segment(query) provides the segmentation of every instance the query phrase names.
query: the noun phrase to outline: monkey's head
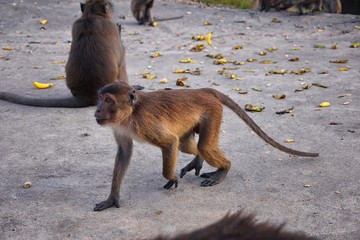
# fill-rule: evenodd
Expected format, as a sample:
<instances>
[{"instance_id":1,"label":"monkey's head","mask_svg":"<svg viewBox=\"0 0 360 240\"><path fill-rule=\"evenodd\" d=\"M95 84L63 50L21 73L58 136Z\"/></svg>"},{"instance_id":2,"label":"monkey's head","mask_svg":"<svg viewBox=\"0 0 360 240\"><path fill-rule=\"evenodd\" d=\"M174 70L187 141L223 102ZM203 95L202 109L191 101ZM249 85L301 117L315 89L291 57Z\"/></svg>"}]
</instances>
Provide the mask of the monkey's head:
<instances>
[{"instance_id":1,"label":"monkey's head","mask_svg":"<svg viewBox=\"0 0 360 240\"><path fill-rule=\"evenodd\" d=\"M113 8L113 4L108 0L88 0L84 3L80 3L81 13L82 11L83 15L87 14L96 15L100 15L105 17L107 16L111 16L112 14Z\"/></svg>"},{"instance_id":2,"label":"monkey's head","mask_svg":"<svg viewBox=\"0 0 360 240\"><path fill-rule=\"evenodd\" d=\"M98 94L98 101L97 108L95 112L95 117L98 124L103 125L107 125L116 126L123 125L127 123L133 111L134 104L135 104L137 99L137 95L135 91L131 86L126 83L122 82L115 82L105 86L101 88Z\"/></svg>"}]
</instances>

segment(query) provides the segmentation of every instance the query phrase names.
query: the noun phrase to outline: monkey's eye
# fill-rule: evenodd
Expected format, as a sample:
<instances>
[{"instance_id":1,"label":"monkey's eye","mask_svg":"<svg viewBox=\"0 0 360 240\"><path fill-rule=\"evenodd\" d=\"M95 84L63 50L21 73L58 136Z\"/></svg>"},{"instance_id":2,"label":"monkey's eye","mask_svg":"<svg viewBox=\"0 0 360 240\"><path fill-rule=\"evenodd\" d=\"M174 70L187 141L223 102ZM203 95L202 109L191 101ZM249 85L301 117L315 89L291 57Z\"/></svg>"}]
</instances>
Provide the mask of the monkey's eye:
<instances>
[{"instance_id":1,"label":"monkey's eye","mask_svg":"<svg viewBox=\"0 0 360 240\"><path fill-rule=\"evenodd\" d=\"M107 103L112 103L113 102L111 98L107 97L105 99L106 104Z\"/></svg>"}]
</instances>

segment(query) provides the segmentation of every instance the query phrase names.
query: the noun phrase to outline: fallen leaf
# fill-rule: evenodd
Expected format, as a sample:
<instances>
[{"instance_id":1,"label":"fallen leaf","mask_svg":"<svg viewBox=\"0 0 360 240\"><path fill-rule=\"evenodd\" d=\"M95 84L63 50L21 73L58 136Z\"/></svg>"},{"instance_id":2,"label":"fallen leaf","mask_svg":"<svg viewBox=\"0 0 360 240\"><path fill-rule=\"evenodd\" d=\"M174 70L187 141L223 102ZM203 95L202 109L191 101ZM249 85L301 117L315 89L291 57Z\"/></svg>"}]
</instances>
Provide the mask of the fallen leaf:
<instances>
[{"instance_id":1,"label":"fallen leaf","mask_svg":"<svg viewBox=\"0 0 360 240\"><path fill-rule=\"evenodd\" d=\"M188 59L183 59L178 62L182 63L196 63L196 61L195 60L191 58L186 58Z\"/></svg>"},{"instance_id":2,"label":"fallen leaf","mask_svg":"<svg viewBox=\"0 0 360 240\"><path fill-rule=\"evenodd\" d=\"M301 75L309 72L312 70L309 68L304 68L302 69L298 70L300 71L292 71L291 74L297 75Z\"/></svg>"},{"instance_id":3,"label":"fallen leaf","mask_svg":"<svg viewBox=\"0 0 360 240\"><path fill-rule=\"evenodd\" d=\"M206 37L206 41L209 46L213 47L212 40L211 42L212 32L209 32Z\"/></svg>"},{"instance_id":4,"label":"fallen leaf","mask_svg":"<svg viewBox=\"0 0 360 240\"><path fill-rule=\"evenodd\" d=\"M240 91L242 89L235 87L231 89L235 91Z\"/></svg>"},{"instance_id":5,"label":"fallen leaf","mask_svg":"<svg viewBox=\"0 0 360 240\"><path fill-rule=\"evenodd\" d=\"M46 25L48 22L48 20L44 19L39 21L41 23L39 24Z\"/></svg>"},{"instance_id":6,"label":"fallen leaf","mask_svg":"<svg viewBox=\"0 0 360 240\"><path fill-rule=\"evenodd\" d=\"M330 103L328 102L322 102L322 103L318 105L321 107L329 107L330 105Z\"/></svg>"},{"instance_id":7,"label":"fallen leaf","mask_svg":"<svg viewBox=\"0 0 360 240\"><path fill-rule=\"evenodd\" d=\"M337 194L341 194L341 192L340 191L336 191L333 193Z\"/></svg>"},{"instance_id":8,"label":"fallen leaf","mask_svg":"<svg viewBox=\"0 0 360 240\"><path fill-rule=\"evenodd\" d=\"M205 36L201 35L195 35L197 36L193 36L192 39L197 41L201 41L205 40Z\"/></svg>"},{"instance_id":9,"label":"fallen leaf","mask_svg":"<svg viewBox=\"0 0 360 240\"><path fill-rule=\"evenodd\" d=\"M289 61L294 62L300 61L299 60L299 58L297 57L293 58L290 58Z\"/></svg>"},{"instance_id":10,"label":"fallen leaf","mask_svg":"<svg viewBox=\"0 0 360 240\"><path fill-rule=\"evenodd\" d=\"M60 76L59 76L55 78L50 78L50 80L63 80L67 78L63 75L62 75Z\"/></svg>"},{"instance_id":11,"label":"fallen leaf","mask_svg":"<svg viewBox=\"0 0 360 240\"><path fill-rule=\"evenodd\" d=\"M178 86L189 86L185 84L185 81L189 78L185 77L180 77L182 78L177 79L176 84Z\"/></svg>"},{"instance_id":12,"label":"fallen leaf","mask_svg":"<svg viewBox=\"0 0 360 240\"><path fill-rule=\"evenodd\" d=\"M224 58L222 54L220 54L220 53L215 55L211 54L208 54L205 56L211 58L216 59L220 59Z\"/></svg>"},{"instance_id":13,"label":"fallen leaf","mask_svg":"<svg viewBox=\"0 0 360 240\"><path fill-rule=\"evenodd\" d=\"M246 63L244 62L233 61L232 63L235 65L243 65Z\"/></svg>"},{"instance_id":14,"label":"fallen leaf","mask_svg":"<svg viewBox=\"0 0 360 240\"><path fill-rule=\"evenodd\" d=\"M280 70L271 70L267 73L272 74L284 74L288 71L283 69L282 69Z\"/></svg>"},{"instance_id":15,"label":"fallen leaf","mask_svg":"<svg viewBox=\"0 0 360 240\"><path fill-rule=\"evenodd\" d=\"M350 46L350 48L359 48L360 46L360 42L352 42Z\"/></svg>"},{"instance_id":16,"label":"fallen leaf","mask_svg":"<svg viewBox=\"0 0 360 240\"><path fill-rule=\"evenodd\" d=\"M286 138L285 143L292 143L296 141L293 139L287 139Z\"/></svg>"},{"instance_id":17,"label":"fallen leaf","mask_svg":"<svg viewBox=\"0 0 360 240\"><path fill-rule=\"evenodd\" d=\"M275 64L278 63L271 60L263 60L258 63L263 64Z\"/></svg>"},{"instance_id":18,"label":"fallen leaf","mask_svg":"<svg viewBox=\"0 0 360 240\"><path fill-rule=\"evenodd\" d=\"M158 24L155 20L154 22L150 23L150 26L156 27Z\"/></svg>"},{"instance_id":19,"label":"fallen leaf","mask_svg":"<svg viewBox=\"0 0 360 240\"><path fill-rule=\"evenodd\" d=\"M200 75L201 73L200 69L198 68L193 69L195 70L185 69L178 69L174 71L174 73L179 74L188 73L192 75Z\"/></svg>"},{"instance_id":20,"label":"fallen leaf","mask_svg":"<svg viewBox=\"0 0 360 240\"><path fill-rule=\"evenodd\" d=\"M272 52L278 50L276 47L271 47L267 49L267 51Z\"/></svg>"},{"instance_id":21,"label":"fallen leaf","mask_svg":"<svg viewBox=\"0 0 360 240\"><path fill-rule=\"evenodd\" d=\"M254 106L250 104L246 104L245 106L245 110L247 111L256 112L260 112L264 110L266 108L264 107L258 106Z\"/></svg>"},{"instance_id":22,"label":"fallen leaf","mask_svg":"<svg viewBox=\"0 0 360 240\"><path fill-rule=\"evenodd\" d=\"M342 67L337 70L342 71L348 71L350 69L346 67Z\"/></svg>"},{"instance_id":23,"label":"fallen leaf","mask_svg":"<svg viewBox=\"0 0 360 240\"><path fill-rule=\"evenodd\" d=\"M160 52L157 52L153 54L149 57L154 58L162 56Z\"/></svg>"},{"instance_id":24,"label":"fallen leaf","mask_svg":"<svg viewBox=\"0 0 360 240\"><path fill-rule=\"evenodd\" d=\"M256 87L252 87L252 90L259 92L263 92L262 91L260 88Z\"/></svg>"},{"instance_id":25,"label":"fallen leaf","mask_svg":"<svg viewBox=\"0 0 360 240\"><path fill-rule=\"evenodd\" d=\"M259 53L260 56L265 56L267 53L263 51L262 51L260 52Z\"/></svg>"},{"instance_id":26,"label":"fallen leaf","mask_svg":"<svg viewBox=\"0 0 360 240\"><path fill-rule=\"evenodd\" d=\"M292 113L294 109L292 106L292 108L280 111L277 111L276 114L283 115L281 114Z\"/></svg>"},{"instance_id":27,"label":"fallen leaf","mask_svg":"<svg viewBox=\"0 0 360 240\"><path fill-rule=\"evenodd\" d=\"M230 62L226 59L224 58L217 60L213 62L215 65L222 65Z\"/></svg>"},{"instance_id":28,"label":"fallen leaf","mask_svg":"<svg viewBox=\"0 0 360 240\"><path fill-rule=\"evenodd\" d=\"M338 43L334 44L333 44L331 48L334 49L338 49L339 47Z\"/></svg>"},{"instance_id":29,"label":"fallen leaf","mask_svg":"<svg viewBox=\"0 0 360 240\"><path fill-rule=\"evenodd\" d=\"M318 73L319 74L328 75L329 73L329 71L325 70Z\"/></svg>"},{"instance_id":30,"label":"fallen leaf","mask_svg":"<svg viewBox=\"0 0 360 240\"><path fill-rule=\"evenodd\" d=\"M289 49L292 50L296 50L294 51L299 50L301 49L298 47L293 47Z\"/></svg>"},{"instance_id":31,"label":"fallen leaf","mask_svg":"<svg viewBox=\"0 0 360 240\"><path fill-rule=\"evenodd\" d=\"M258 60L255 59L249 58L245 60L248 62L254 62Z\"/></svg>"},{"instance_id":32,"label":"fallen leaf","mask_svg":"<svg viewBox=\"0 0 360 240\"><path fill-rule=\"evenodd\" d=\"M62 64L66 62L65 60L62 60L58 61L52 61L52 64Z\"/></svg>"},{"instance_id":33,"label":"fallen leaf","mask_svg":"<svg viewBox=\"0 0 360 240\"><path fill-rule=\"evenodd\" d=\"M285 99L286 97L286 95L273 95L273 98L281 100L279 99Z\"/></svg>"},{"instance_id":34,"label":"fallen leaf","mask_svg":"<svg viewBox=\"0 0 360 240\"><path fill-rule=\"evenodd\" d=\"M281 23L281 20L280 20L276 18L272 18L271 22L276 23Z\"/></svg>"},{"instance_id":35,"label":"fallen leaf","mask_svg":"<svg viewBox=\"0 0 360 240\"><path fill-rule=\"evenodd\" d=\"M244 48L240 45L237 45L232 48L235 50L240 50Z\"/></svg>"},{"instance_id":36,"label":"fallen leaf","mask_svg":"<svg viewBox=\"0 0 360 240\"><path fill-rule=\"evenodd\" d=\"M204 26L209 26L213 24L209 21L205 21L204 24Z\"/></svg>"},{"instance_id":37,"label":"fallen leaf","mask_svg":"<svg viewBox=\"0 0 360 240\"><path fill-rule=\"evenodd\" d=\"M330 63L341 63L341 64L349 62L347 61L349 60L341 59L339 60L330 60Z\"/></svg>"},{"instance_id":38,"label":"fallen leaf","mask_svg":"<svg viewBox=\"0 0 360 240\"><path fill-rule=\"evenodd\" d=\"M325 45L319 44L314 44L313 47L315 48L324 49L325 47Z\"/></svg>"},{"instance_id":39,"label":"fallen leaf","mask_svg":"<svg viewBox=\"0 0 360 240\"><path fill-rule=\"evenodd\" d=\"M329 88L327 86L319 83L312 83L313 86L315 86L323 88Z\"/></svg>"},{"instance_id":40,"label":"fallen leaf","mask_svg":"<svg viewBox=\"0 0 360 240\"><path fill-rule=\"evenodd\" d=\"M242 71L245 72L249 72L254 73L255 71L256 70L246 69Z\"/></svg>"},{"instance_id":41,"label":"fallen leaf","mask_svg":"<svg viewBox=\"0 0 360 240\"><path fill-rule=\"evenodd\" d=\"M199 52L203 50L204 48L205 50L205 48L204 44L197 44L197 45L191 48L190 51L191 52Z\"/></svg>"},{"instance_id":42,"label":"fallen leaf","mask_svg":"<svg viewBox=\"0 0 360 240\"><path fill-rule=\"evenodd\" d=\"M143 78L148 79L155 79L158 77L155 75L145 74L144 73Z\"/></svg>"},{"instance_id":43,"label":"fallen leaf","mask_svg":"<svg viewBox=\"0 0 360 240\"><path fill-rule=\"evenodd\" d=\"M238 93L244 95L249 93L246 91L238 91Z\"/></svg>"},{"instance_id":44,"label":"fallen leaf","mask_svg":"<svg viewBox=\"0 0 360 240\"><path fill-rule=\"evenodd\" d=\"M14 50L14 49L15 48L11 47L7 46L9 47L4 47L1 49L9 51Z\"/></svg>"},{"instance_id":45,"label":"fallen leaf","mask_svg":"<svg viewBox=\"0 0 360 240\"><path fill-rule=\"evenodd\" d=\"M162 79L161 78L160 83L164 84L168 83L168 81L165 77L164 79Z\"/></svg>"}]
</instances>

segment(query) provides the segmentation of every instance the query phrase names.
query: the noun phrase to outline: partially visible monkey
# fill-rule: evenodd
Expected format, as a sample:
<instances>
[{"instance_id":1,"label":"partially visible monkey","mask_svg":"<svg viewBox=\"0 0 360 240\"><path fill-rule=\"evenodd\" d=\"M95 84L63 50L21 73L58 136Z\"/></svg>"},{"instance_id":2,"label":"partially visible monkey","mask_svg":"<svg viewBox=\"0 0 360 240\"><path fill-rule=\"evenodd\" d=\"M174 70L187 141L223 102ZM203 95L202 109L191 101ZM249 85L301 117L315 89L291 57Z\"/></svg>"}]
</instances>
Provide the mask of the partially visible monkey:
<instances>
[{"instance_id":1,"label":"partially visible monkey","mask_svg":"<svg viewBox=\"0 0 360 240\"><path fill-rule=\"evenodd\" d=\"M269 11L271 7L273 7L278 11L280 10L279 7L282 0L261 0L261 4L260 11L264 11L264 9L266 13L267 12Z\"/></svg>"},{"instance_id":2,"label":"partially visible monkey","mask_svg":"<svg viewBox=\"0 0 360 240\"><path fill-rule=\"evenodd\" d=\"M322 0L322 5L325 10L330 13L336 13L341 14L342 10L342 7L341 0Z\"/></svg>"},{"instance_id":3,"label":"partially visible monkey","mask_svg":"<svg viewBox=\"0 0 360 240\"><path fill-rule=\"evenodd\" d=\"M296 5L298 12L299 15L303 15L303 7L304 5L308 5L313 4L314 6L311 12L320 11L320 7L322 0L291 0L290 2L294 5Z\"/></svg>"},{"instance_id":4,"label":"partially visible monkey","mask_svg":"<svg viewBox=\"0 0 360 240\"><path fill-rule=\"evenodd\" d=\"M139 25L143 25L147 24L151 25L155 21L162 21L179 19L183 17L184 16L181 16L166 18L157 19L153 17L152 10L154 3L155 0L132 0L131 3L131 10L134 17L137 21L138 21Z\"/></svg>"},{"instance_id":5,"label":"partially visible monkey","mask_svg":"<svg viewBox=\"0 0 360 240\"><path fill-rule=\"evenodd\" d=\"M115 138L118 144L126 136L155 145L161 148L163 157L163 175L168 181L163 187L168 189L179 184L176 175L176 162L178 150L196 156L191 162L181 170L181 177L191 170L195 169L198 176L204 160L213 167L217 168L216 172L205 173L201 175L205 179L200 185L205 187L216 185L224 180L231 166L230 162L219 148L218 143L224 105L233 111L262 139L274 147L289 154L310 157L318 157L319 153L307 153L288 148L278 143L267 135L233 100L222 93L211 88L188 90L163 90L151 92L142 92L136 91L126 83L116 82L103 87L99 92L99 100L95 114L96 120L100 125L110 125L113 129ZM119 156L116 156L114 172L120 174L114 176L110 195L114 205L118 207L118 196L122 178L127 169L117 165ZM199 139L197 144L194 138L195 133L199 134ZM128 148L123 154L131 154L132 148ZM96 206L94 210L103 210L101 206Z\"/></svg>"},{"instance_id":6,"label":"partially visible monkey","mask_svg":"<svg viewBox=\"0 0 360 240\"><path fill-rule=\"evenodd\" d=\"M42 99L30 98L6 92L0 92L0 99L18 104L42 107L67 107L71 108L84 107L96 105L97 97L97 91L102 87L112 82L117 81L128 82L125 61L125 51L122 44L119 30L112 18L113 6L109 0L87 0L86 3L81 3L82 16L73 23L72 30L72 42L68 60L65 67L66 77L66 83L73 96L64 98Z\"/></svg>"},{"instance_id":7,"label":"partially visible monkey","mask_svg":"<svg viewBox=\"0 0 360 240\"><path fill-rule=\"evenodd\" d=\"M181 233L173 237L169 237L161 235L151 240L223 240L292 240L316 240L316 238L308 236L306 234L299 232L291 232L283 230L284 224L279 227L274 226L268 223L257 223L254 219L254 215L244 215L241 211L230 215L228 214L220 220L203 228L187 233Z\"/></svg>"}]
</instances>

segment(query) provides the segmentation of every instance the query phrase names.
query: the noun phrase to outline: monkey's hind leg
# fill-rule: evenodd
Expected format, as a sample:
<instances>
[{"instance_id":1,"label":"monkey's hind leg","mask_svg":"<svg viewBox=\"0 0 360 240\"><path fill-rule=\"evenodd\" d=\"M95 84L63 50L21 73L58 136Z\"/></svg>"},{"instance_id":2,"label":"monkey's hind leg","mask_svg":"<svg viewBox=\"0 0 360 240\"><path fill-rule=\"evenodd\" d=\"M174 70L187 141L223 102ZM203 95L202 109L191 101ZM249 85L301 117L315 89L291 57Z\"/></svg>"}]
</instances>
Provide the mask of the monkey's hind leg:
<instances>
[{"instance_id":1,"label":"monkey's hind leg","mask_svg":"<svg viewBox=\"0 0 360 240\"><path fill-rule=\"evenodd\" d=\"M176 165L177 155L179 147L179 142L178 138L174 136L174 137L170 136L169 140L170 140L171 144L168 144L166 147L162 147L163 163L163 175L166 179L170 180L163 186L165 189L169 189L175 184L176 189L178 185L178 181L176 175Z\"/></svg>"},{"instance_id":2,"label":"monkey's hind leg","mask_svg":"<svg viewBox=\"0 0 360 240\"><path fill-rule=\"evenodd\" d=\"M185 153L196 155L194 159L188 164L183 168L181 169L180 178L182 178L186 173L191 171L195 168L195 175L198 176L202 167L204 161L199 155L197 147L197 144L194 138L194 134L193 132L188 135L184 137L180 140L180 151L181 151Z\"/></svg>"},{"instance_id":3,"label":"monkey's hind leg","mask_svg":"<svg viewBox=\"0 0 360 240\"><path fill-rule=\"evenodd\" d=\"M205 173L199 176L207 179L201 182L201 186L206 187L216 185L224 180L231 166L231 162L226 158L223 152L219 149L218 144L218 139L220 131L221 119L221 115L217 116L214 114L211 119L209 119L205 126L201 126L199 134L199 138L198 149L201 155L206 161L210 165L214 167L219 168L214 172Z\"/></svg>"},{"instance_id":4,"label":"monkey's hind leg","mask_svg":"<svg viewBox=\"0 0 360 240\"><path fill-rule=\"evenodd\" d=\"M119 197L121 183L127 170L132 155L133 143L132 139L126 136L122 136L121 139L117 139L118 146L118 150L116 156L112 182L111 191L110 196L106 200L99 203L95 205L94 211L101 211L107 208L113 207L114 206L118 208L120 207L119 201L120 195Z\"/></svg>"}]
</instances>

